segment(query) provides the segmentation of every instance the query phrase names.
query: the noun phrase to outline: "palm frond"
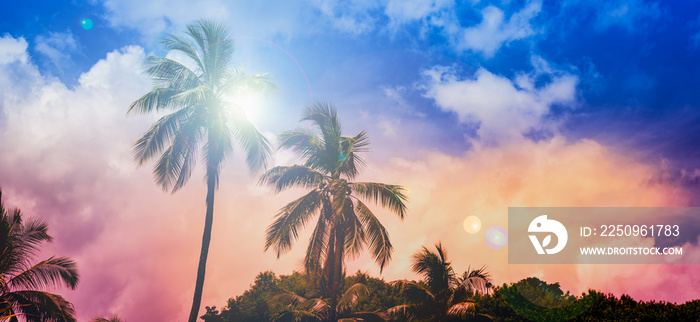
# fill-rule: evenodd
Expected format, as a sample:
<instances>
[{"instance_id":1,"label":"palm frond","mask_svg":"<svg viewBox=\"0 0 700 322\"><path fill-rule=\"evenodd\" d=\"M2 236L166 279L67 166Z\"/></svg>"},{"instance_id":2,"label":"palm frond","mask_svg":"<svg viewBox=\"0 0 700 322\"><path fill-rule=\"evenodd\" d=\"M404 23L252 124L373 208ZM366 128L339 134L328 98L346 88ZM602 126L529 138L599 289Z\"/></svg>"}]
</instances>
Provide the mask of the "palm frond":
<instances>
[{"instance_id":1,"label":"palm frond","mask_svg":"<svg viewBox=\"0 0 700 322\"><path fill-rule=\"evenodd\" d=\"M162 117L155 123L150 128L142 137L137 140L133 147L134 151L134 157L140 167L142 165L164 149L166 145L172 143L173 136L179 131L180 124L186 120L188 111L183 109Z\"/></svg>"},{"instance_id":2,"label":"palm frond","mask_svg":"<svg viewBox=\"0 0 700 322\"><path fill-rule=\"evenodd\" d=\"M146 58L145 65L146 66L145 73L150 76L154 83L155 88L169 88L175 90L175 94L200 86L206 85L199 77L196 72L192 70L181 62L165 57L150 56ZM176 100L174 96L172 98ZM154 108L158 108L156 105Z\"/></svg>"},{"instance_id":3,"label":"palm frond","mask_svg":"<svg viewBox=\"0 0 700 322\"><path fill-rule=\"evenodd\" d=\"M316 188L323 182L324 176L315 170L304 166L295 165L293 166L280 166L272 168L262 175L258 184L271 186L276 194L277 193L293 187Z\"/></svg>"},{"instance_id":4,"label":"palm frond","mask_svg":"<svg viewBox=\"0 0 700 322\"><path fill-rule=\"evenodd\" d=\"M403 194L404 188L397 185L389 185L380 183L364 182L353 182L350 185L354 193L376 203L381 203L382 206L387 208L398 215L402 219L404 218L407 212L407 205L406 207L407 196Z\"/></svg>"},{"instance_id":5,"label":"palm frond","mask_svg":"<svg viewBox=\"0 0 700 322\"><path fill-rule=\"evenodd\" d=\"M360 217L360 220L369 239L368 244L371 252L375 260L380 266L380 272L383 271L383 267L391 260L391 255L393 251L393 247L390 241L388 232L371 210L363 203L357 199L357 205L356 210Z\"/></svg>"},{"instance_id":6,"label":"palm frond","mask_svg":"<svg viewBox=\"0 0 700 322\"><path fill-rule=\"evenodd\" d=\"M310 130L301 128L289 131L286 131L278 135L279 147L281 149L290 149L302 158L309 158L320 153L323 144L322 139L318 138L314 132ZM316 167L313 169L320 169Z\"/></svg>"},{"instance_id":7,"label":"palm frond","mask_svg":"<svg viewBox=\"0 0 700 322\"><path fill-rule=\"evenodd\" d=\"M265 250L267 250L272 247L278 258L281 254L290 250L293 242L298 238L298 229L303 228L308 220L318 209L322 203L322 198L321 194L317 189L312 191L282 208L276 217L275 221L267 228Z\"/></svg>"},{"instance_id":8,"label":"palm frond","mask_svg":"<svg viewBox=\"0 0 700 322\"><path fill-rule=\"evenodd\" d=\"M172 50L180 52L184 54L191 59L196 63L200 71L204 71L205 67L204 67L200 51L198 51L194 44L185 40L179 36L169 33L160 43L165 50ZM200 43L200 48L202 48L201 43L202 39L191 34L189 34L190 36L195 42ZM187 28L197 28L192 24L188 24Z\"/></svg>"},{"instance_id":9,"label":"palm frond","mask_svg":"<svg viewBox=\"0 0 700 322\"><path fill-rule=\"evenodd\" d=\"M337 304L337 310L340 312L344 312L353 308L360 300L369 296L369 292L367 288L364 284L360 283L355 283L354 285L350 286L346 292L342 296L339 300Z\"/></svg>"},{"instance_id":10,"label":"palm frond","mask_svg":"<svg viewBox=\"0 0 700 322\"><path fill-rule=\"evenodd\" d=\"M411 304L401 304L403 305L398 305L390 308L386 310L386 314L396 320L401 321L411 321L415 320L415 316L410 312L415 309L415 306Z\"/></svg>"},{"instance_id":11,"label":"palm frond","mask_svg":"<svg viewBox=\"0 0 700 322\"><path fill-rule=\"evenodd\" d=\"M232 68L227 69L223 74L222 77L221 93L242 94L246 94L248 95L261 93L279 89L271 80L268 73L261 73L253 75L248 75L239 67Z\"/></svg>"},{"instance_id":12,"label":"palm frond","mask_svg":"<svg viewBox=\"0 0 700 322\"><path fill-rule=\"evenodd\" d=\"M461 318L465 318L469 316L473 316L475 312L475 303L470 301L466 301L464 302L457 303L453 305L448 309L447 314L452 317Z\"/></svg>"},{"instance_id":13,"label":"palm frond","mask_svg":"<svg viewBox=\"0 0 700 322\"><path fill-rule=\"evenodd\" d=\"M294 292L290 291L284 291L272 297L273 300L283 305L288 306L294 306L298 305L307 301L307 299L300 295Z\"/></svg>"},{"instance_id":14,"label":"palm frond","mask_svg":"<svg viewBox=\"0 0 700 322\"><path fill-rule=\"evenodd\" d=\"M463 275L459 280L459 287L463 289L466 292L480 292L485 293L487 292L492 281L490 274L486 271L486 267L484 266L480 268L472 270L470 267L465 271Z\"/></svg>"},{"instance_id":15,"label":"palm frond","mask_svg":"<svg viewBox=\"0 0 700 322\"><path fill-rule=\"evenodd\" d=\"M310 238L306 253L304 260L304 266L308 277L310 281L314 282L320 273L321 269L324 264L324 259L326 256L326 249L329 241L330 231L327 216L321 214ZM325 206L321 208L321 212L328 211L329 207Z\"/></svg>"},{"instance_id":16,"label":"palm frond","mask_svg":"<svg viewBox=\"0 0 700 322\"><path fill-rule=\"evenodd\" d=\"M75 261L66 257L52 258L47 259L36 264L19 274L11 278L8 282L11 289L21 288L28 289L39 289L47 287L54 287L64 285L74 289L77 285L79 278Z\"/></svg>"},{"instance_id":17,"label":"palm frond","mask_svg":"<svg viewBox=\"0 0 700 322\"><path fill-rule=\"evenodd\" d=\"M355 208L352 202L353 201L346 197L344 218L345 240L344 246L345 248L346 256L353 259L360 255L361 252L364 248L366 237L365 227L355 214Z\"/></svg>"},{"instance_id":18,"label":"palm frond","mask_svg":"<svg viewBox=\"0 0 700 322\"><path fill-rule=\"evenodd\" d=\"M367 163L357 154L359 153L368 151L367 147L369 143L366 131L362 130L359 134L354 137L341 137L339 141L340 147L340 156L339 161L340 172L347 176L350 179L355 178L359 173L360 168L364 167Z\"/></svg>"},{"instance_id":19,"label":"palm frond","mask_svg":"<svg viewBox=\"0 0 700 322\"><path fill-rule=\"evenodd\" d=\"M163 153L159 159L153 171L156 181L164 191L172 190L169 192L173 193L180 189L188 180L195 165L198 147L197 144L200 140L201 132L197 123L186 120L186 123L180 125L176 134L172 135L172 141L169 147Z\"/></svg>"},{"instance_id":20,"label":"palm frond","mask_svg":"<svg viewBox=\"0 0 700 322\"><path fill-rule=\"evenodd\" d=\"M175 88L165 87L153 89L132 103L126 114L135 113L144 114L149 113L155 110L172 109L176 108L176 101L172 98L179 91Z\"/></svg>"},{"instance_id":21,"label":"palm frond","mask_svg":"<svg viewBox=\"0 0 700 322\"><path fill-rule=\"evenodd\" d=\"M19 307L15 310L15 314L22 315L25 321L30 322L71 322L75 321L75 312L72 304L59 295L40 291L23 290L3 294L0 298L5 301L12 303Z\"/></svg>"},{"instance_id":22,"label":"palm frond","mask_svg":"<svg viewBox=\"0 0 700 322\"><path fill-rule=\"evenodd\" d=\"M269 142L265 136L257 130L255 126L243 115L237 112L231 120L233 123L233 134L237 141L242 147L246 153L246 161L251 171L257 171L266 168L269 161L272 155L272 150Z\"/></svg>"}]
</instances>

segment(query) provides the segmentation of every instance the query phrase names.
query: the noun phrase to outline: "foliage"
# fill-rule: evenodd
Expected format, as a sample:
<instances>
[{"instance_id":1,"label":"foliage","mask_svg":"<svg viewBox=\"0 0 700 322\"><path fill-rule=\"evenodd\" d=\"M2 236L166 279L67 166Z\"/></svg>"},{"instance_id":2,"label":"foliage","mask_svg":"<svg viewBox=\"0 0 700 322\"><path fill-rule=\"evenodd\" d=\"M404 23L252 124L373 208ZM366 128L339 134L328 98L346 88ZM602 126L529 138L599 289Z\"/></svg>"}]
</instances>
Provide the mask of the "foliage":
<instances>
[{"instance_id":1,"label":"foliage","mask_svg":"<svg viewBox=\"0 0 700 322\"><path fill-rule=\"evenodd\" d=\"M591 290L578 297L562 292L558 283L549 284L536 278L528 278L516 283L496 287L490 293L476 292L469 298L474 304L474 314L450 319L453 321L583 321L697 321L700 316L700 299L677 305L672 303L636 301L626 295L619 297ZM227 307L219 312L215 307L208 309L208 314L202 317L205 322L262 321L273 321L289 311L289 307L278 301L275 297L286 290L292 290L296 294L306 299L314 299L320 296L320 291L309 285L304 274L298 273L276 277L273 272L264 272L259 274L251 288L235 298L229 299ZM366 286L369 296L356 302L353 312L373 312L382 311L409 302L410 298L396 289L395 282L389 282L359 272L345 278L345 285L355 285L360 282ZM433 321L429 316L425 321ZM422 282L408 281L419 284ZM427 288L427 283L421 285ZM430 308L425 308L430 311L435 311Z\"/></svg>"},{"instance_id":2,"label":"foliage","mask_svg":"<svg viewBox=\"0 0 700 322\"><path fill-rule=\"evenodd\" d=\"M14 321L19 319L30 322L49 321L75 321L73 305L59 295L43 291L40 289L65 286L75 290L79 279L76 263L68 257L54 257L35 263L31 263L40 250L40 246L45 242L52 242L53 238L48 233L48 226L45 221L35 218L23 219L20 209L6 209L0 192L0 320L9 319Z\"/></svg>"}]
</instances>

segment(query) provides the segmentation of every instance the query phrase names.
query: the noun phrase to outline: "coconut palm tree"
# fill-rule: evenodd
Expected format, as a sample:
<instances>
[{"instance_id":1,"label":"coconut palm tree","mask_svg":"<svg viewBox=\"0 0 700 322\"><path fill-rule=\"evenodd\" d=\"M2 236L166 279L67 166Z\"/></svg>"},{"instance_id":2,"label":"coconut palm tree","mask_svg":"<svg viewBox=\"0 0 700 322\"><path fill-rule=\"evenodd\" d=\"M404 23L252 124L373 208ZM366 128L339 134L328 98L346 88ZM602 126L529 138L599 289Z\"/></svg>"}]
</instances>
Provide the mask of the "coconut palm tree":
<instances>
[{"instance_id":1,"label":"coconut palm tree","mask_svg":"<svg viewBox=\"0 0 700 322\"><path fill-rule=\"evenodd\" d=\"M22 320L30 322L51 321L75 321L73 305L67 301L62 296L40 290L49 287L67 286L72 289L76 287L79 279L75 262L67 257L54 257L32 264L33 259L38 253L43 242L50 242L54 239L47 233L48 226L45 221L35 218L23 220L22 213L19 209L6 209L2 200L2 193L0 190L0 320L10 319L12 321Z\"/></svg>"},{"instance_id":2,"label":"coconut palm tree","mask_svg":"<svg viewBox=\"0 0 700 322\"><path fill-rule=\"evenodd\" d=\"M422 276L422 281L418 282L402 280L393 283L407 299L407 303L388 309L389 315L407 320L442 321L448 321L455 318L462 318L475 315L475 303L468 298L475 292L486 292L491 280L484 267L476 270L469 270L463 274L461 278L457 277L451 265L447 258L447 254L440 243L436 243L436 253L424 247L413 255L413 271Z\"/></svg>"},{"instance_id":3,"label":"coconut palm tree","mask_svg":"<svg viewBox=\"0 0 700 322\"><path fill-rule=\"evenodd\" d=\"M307 161L302 165L273 167L261 177L260 183L271 187L275 193L294 187L310 189L308 193L282 208L267 230L265 250L272 248L278 256L290 250L298 235L298 231L317 214L318 218L307 248L304 265L307 274L314 282L320 277L324 284L330 308L329 318L334 322L339 292L342 288L342 274L345 258L358 256L366 244L381 270L390 261L393 248L385 228L363 200L377 202L403 219L406 213L406 197L401 186L369 182L352 182L365 162L358 154L368 151L368 138L365 130L352 137L342 136L337 110L329 104L316 103L306 108L301 121L311 121L315 129L297 129L279 134L280 148L290 149Z\"/></svg>"},{"instance_id":4,"label":"coconut palm tree","mask_svg":"<svg viewBox=\"0 0 700 322\"><path fill-rule=\"evenodd\" d=\"M365 285L361 283L356 283L349 287L338 301L335 314L331 317L332 309L328 299L320 298L307 299L294 292L286 291L274 297L274 299L290 308L274 320L278 322L293 321L341 321L345 322L364 321L386 321L386 318L381 313L375 312L354 312L359 301L369 296L369 292Z\"/></svg>"},{"instance_id":5,"label":"coconut palm tree","mask_svg":"<svg viewBox=\"0 0 700 322\"><path fill-rule=\"evenodd\" d=\"M231 154L235 141L246 152L248 166L254 171L265 167L271 152L268 141L247 119L241 108L229 103L231 97L244 91L257 90L274 87L263 74L246 76L241 69L233 66L232 57L234 44L225 25L211 21L200 20L188 25L184 37L169 34L161 43L165 49L183 54L187 61L179 61L165 57L148 57L146 61L146 72L154 81L154 88L130 105L129 113L148 113L165 110L169 113L158 120L134 145L135 158L140 166L154 158L158 159L153 172L157 183L165 190L173 193L183 187L190 177L200 152L207 167L205 177L207 188L205 222L193 302L189 322L196 322L200 305L213 220L214 195L219 183L219 176L222 164L226 157Z\"/></svg>"},{"instance_id":6,"label":"coconut palm tree","mask_svg":"<svg viewBox=\"0 0 700 322\"><path fill-rule=\"evenodd\" d=\"M113 316L109 318L99 317L94 318L89 322L123 322L123 320L116 314L113 315Z\"/></svg>"}]
</instances>

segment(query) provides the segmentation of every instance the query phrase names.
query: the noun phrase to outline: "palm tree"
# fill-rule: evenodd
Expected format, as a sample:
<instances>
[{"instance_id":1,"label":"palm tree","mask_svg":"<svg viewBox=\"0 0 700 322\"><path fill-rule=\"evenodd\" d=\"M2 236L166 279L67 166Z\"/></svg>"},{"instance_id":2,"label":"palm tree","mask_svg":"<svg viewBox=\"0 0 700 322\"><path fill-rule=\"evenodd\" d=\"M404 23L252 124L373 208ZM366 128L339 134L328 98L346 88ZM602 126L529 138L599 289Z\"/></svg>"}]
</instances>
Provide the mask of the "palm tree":
<instances>
[{"instance_id":1,"label":"palm tree","mask_svg":"<svg viewBox=\"0 0 700 322\"><path fill-rule=\"evenodd\" d=\"M244 112L237 106L227 103L229 98L243 90L258 90L274 87L263 74L246 76L241 69L232 66L234 44L225 25L211 21L199 20L188 25L184 38L170 34L161 42L165 49L181 53L190 60L191 69L187 63L164 57L148 57L146 61L146 72L154 81L154 89L131 104L129 112L148 113L163 110L173 111L158 120L134 145L135 158L139 165L159 156L153 172L157 183L165 190L173 193L180 189L189 179L201 149L202 156L207 166L205 177L207 188L205 223L193 302L189 322L196 322L200 305L213 220L214 195L219 183L220 169L225 158L232 152L235 140L246 153L248 166L254 171L265 167L271 153L268 141L247 119Z\"/></svg>"},{"instance_id":2,"label":"palm tree","mask_svg":"<svg viewBox=\"0 0 700 322\"><path fill-rule=\"evenodd\" d=\"M307 249L304 265L307 274L314 282L322 275L330 307L329 320L335 321L336 308L342 281L342 273L345 258L359 255L366 244L382 270L390 260L393 249L387 231L363 200L368 200L379 203L403 219L406 213L406 197L401 186L369 182L352 182L365 162L358 154L368 151L368 138L365 130L352 137L343 137L336 109L328 104L317 103L306 108L301 121L312 121L316 131L299 128L279 135L280 148L290 149L306 160L303 165L273 167L261 177L260 183L270 186L275 193L294 187L308 188L312 191L283 207L267 230L265 250L272 248L278 257L291 249L293 243L298 237L298 231L317 214L318 219Z\"/></svg>"},{"instance_id":3,"label":"palm tree","mask_svg":"<svg viewBox=\"0 0 700 322\"><path fill-rule=\"evenodd\" d=\"M35 218L23 220L21 211L17 209L6 209L2 201L2 194L0 190L0 320L9 319L16 322L20 316L24 321L33 322L47 321L51 322L66 321L75 321L73 305L59 295L39 290L48 287L66 286L74 290L78 282L78 274L75 261L67 257L52 257L32 265L33 259L39 251L40 245L44 242L50 242L54 239L47 233L48 226L45 221Z\"/></svg>"},{"instance_id":4,"label":"palm tree","mask_svg":"<svg viewBox=\"0 0 700 322\"><path fill-rule=\"evenodd\" d=\"M462 318L475 315L475 303L468 298L475 292L486 292L491 283L490 277L483 267L476 270L469 270L463 274L461 278L457 277L450 263L447 259L447 255L440 242L435 246L437 252L433 252L424 247L413 255L413 261L412 270L423 277L422 282L405 281L407 280L393 282L403 295L408 299L407 303L389 309L388 314L394 316L399 316L407 320L446 321L456 318Z\"/></svg>"},{"instance_id":5,"label":"palm tree","mask_svg":"<svg viewBox=\"0 0 700 322\"><path fill-rule=\"evenodd\" d=\"M92 319L91 322L123 322L123 320L116 314L114 314L111 318L97 317Z\"/></svg>"},{"instance_id":6,"label":"palm tree","mask_svg":"<svg viewBox=\"0 0 700 322\"><path fill-rule=\"evenodd\" d=\"M329 303L328 299L320 298L307 299L294 292L286 291L274 297L274 298L281 303L290 307L290 309L281 314L275 321L281 322L288 321L336 321L335 318L331 318L331 313L333 309ZM342 321L346 322L355 321L386 321L383 315L377 312L354 312L359 301L369 296L369 292L365 285L358 282L349 287L343 295L339 298L334 316L338 317L337 321Z\"/></svg>"}]
</instances>

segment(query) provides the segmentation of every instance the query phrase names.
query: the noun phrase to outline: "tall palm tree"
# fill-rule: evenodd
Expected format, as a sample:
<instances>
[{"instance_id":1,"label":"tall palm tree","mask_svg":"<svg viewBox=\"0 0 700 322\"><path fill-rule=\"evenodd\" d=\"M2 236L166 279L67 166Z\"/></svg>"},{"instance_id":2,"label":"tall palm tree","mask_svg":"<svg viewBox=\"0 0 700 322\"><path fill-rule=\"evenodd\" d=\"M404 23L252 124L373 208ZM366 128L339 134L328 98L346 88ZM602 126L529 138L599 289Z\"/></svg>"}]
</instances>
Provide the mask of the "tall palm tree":
<instances>
[{"instance_id":1,"label":"tall palm tree","mask_svg":"<svg viewBox=\"0 0 700 322\"><path fill-rule=\"evenodd\" d=\"M205 223L193 302L189 322L196 322L200 305L213 220L214 195L219 183L219 176L222 163L232 151L235 140L246 153L248 166L254 171L264 168L271 153L268 141L247 119L240 107L230 104L228 99L242 90L257 90L274 87L263 74L246 76L240 68L232 66L234 44L225 25L213 21L199 20L188 25L184 37L169 34L161 43L165 49L183 54L190 61L184 62L164 57L148 57L146 61L146 72L154 81L154 88L149 92L131 104L129 112L144 113L166 110L171 112L158 120L134 145L135 158L140 166L152 158L158 158L153 172L157 183L165 190L173 193L180 189L189 179L201 149L203 159L207 166L205 177L207 188Z\"/></svg>"},{"instance_id":2,"label":"tall palm tree","mask_svg":"<svg viewBox=\"0 0 700 322\"><path fill-rule=\"evenodd\" d=\"M461 318L475 315L475 303L468 298L475 292L486 292L491 283L490 277L483 267L476 270L470 269L458 278L447 258L447 254L440 243L437 243L435 253L424 247L413 255L413 271L422 276L422 282L406 281L399 281L393 282L407 299L407 303L389 309L388 313L393 316L399 316L407 320L440 321L448 321L455 318Z\"/></svg>"},{"instance_id":3,"label":"tall palm tree","mask_svg":"<svg viewBox=\"0 0 700 322\"><path fill-rule=\"evenodd\" d=\"M21 317L24 321L33 322L47 321L51 322L68 321L75 321L73 305L59 295L39 290L48 287L66 286L72 289L76 287L79 279L75 262L67 257L54 257L32 264L33 258L39 253L39 248L43 242L50 242L54 239L47 233L48 226L45 221L35 218L23 220L21 211L17 209L6 209L2 200L2 194L0 190L0 320L18 321Z\"/></svg>"},{"instance_id":4,"label":"tall palm tree","mask_svg":"<svg viewBox=\"0 0 700 322\"><path fill-rule=\"evenodd\" d=\"M290 250L294 241L298 238L298 232L313 216L318 215L318 219L307 249L304 264L306 272L314 281L320 276L325 284L330 307L329 319L335 321L339 292L342 288L342 273L345 258L359 255L366 244L381 269L390 261L393 249L387 231L362 199L380 203L403 219L406 213L406 197L401 186L369 182L352 182L365 162L358 154L368 151L368 138L365 130L352 137L342 136L337 110L329 104L316 103L306 108L300 121L311 121L316 129L310 130L300 128L279 134L280 148L290 149L306 160L303 165L274 167L262 176L260 182L271 187L275 193L294 187L308 188L312 191L283 207L267 230L265 250L272 248L278 256Z\"/></svg>"}]
</instances>

